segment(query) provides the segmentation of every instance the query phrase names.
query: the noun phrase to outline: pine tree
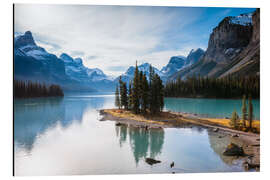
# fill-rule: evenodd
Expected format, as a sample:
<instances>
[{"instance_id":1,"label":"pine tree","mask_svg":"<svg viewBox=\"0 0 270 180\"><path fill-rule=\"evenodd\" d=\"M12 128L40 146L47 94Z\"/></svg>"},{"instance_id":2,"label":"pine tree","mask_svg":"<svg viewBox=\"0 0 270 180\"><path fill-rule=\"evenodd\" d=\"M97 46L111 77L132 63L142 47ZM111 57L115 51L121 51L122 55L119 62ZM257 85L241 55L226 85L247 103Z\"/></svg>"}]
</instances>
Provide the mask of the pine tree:
<instances>
[{"instance_id":1,"label":"pine tree","mask_svg":"<svg viewBox=\"0 0 270 180\"><path fill-rule=\"evenodd\" d=\"M249 95L248 104L249 104L248 115L249 125L249 129L252 130L252 126L253 116L253 108L251 95Z\"/></svg>"},{"instance_id":2,"label":"pine tree","mask_svg":"<svg viewBox=\"0 0 270 180\"><path fill-rule=\"evenodd\" d=\"M133 84L132 97L132 104L133 108L132 108L134 113L137 114L139 113L139 72L137 64L137 60L136 62L136 66L134 74Z\"/></svg>"},{"instance_id":3,"label":"pine tree","mask_svg":"<svg viewBox=\"0 0 270 180\"><path fill-rule=\"evenodd\" d=\"M153 113L155 108L154 109L155 105L155 93L154 78L154 71L151 65L150 64L149 71L149 107L150 113Z\"/></svg>"},{"instance_id":4,"label":"pine tree","mask_svg":"<svg viewBox=\"0 0 270 180\"><path fill-rule=\"evenodd\" d=\"M142 105L143 91L143 72L141 71L139 71L139 108L141 112L142 110Z\"/></svg>"},{"instance_id":5,"label":"pine tree","mask_svg":"<svg viewBox=\"0 0 270 180\"><path fill-rule=\"evenodd\" d=\"M246 97L247 96L243 95L242 104L242 119L244 128L246 128L247 113L246 102Z\"/></svg>"},{"instance_id":6,"label":"pine tree","mask_svg":"<svg viewBox=\"0 0 270 180\"><path fill-rule=\"evenodd\" d=\"M116 86L115 97L115 106L119 108L117 109L120 109L120 99L119 94L118 85Z\"/></svg>"},{"instance_id":7,"label":"pine tree","mask_svg":"<svg viewBox=\"0 0 270 180\"><path fill-rule=\"evenodd\" d=\"M239 121L239 117L236 111L234 110L233 114L232 112L232 115L231 119L230 124L234 129L238 129L239 127L240 122Z\"/></svg>"},{"instance_id":8,"label":"pine tree","mask_svg":"<svg viewBox=\"0 0 270 180\"><path fill-rule=\"evenodd\" d=\"M148 93L149 89L148 82L145 74L144 73L142 80L142 112L145 113L146 113L146 111L148 107L148 95L149 91Z\"/></svg>"},{"instance_id":9,"label":"pine tree","mask_svg":"<svg viewBox=\"0 0 270 180\"><path fill-rule=\"evenodd\" d=\"M130 109L131 111L132 107L132 84L131 86L132 82L129 83L128 96L128 109Z\"/></svg>"},{"instance_id":10,"label":"pine tree","mask_svg":"<svg viewBox=\"0 0 270 180\"><path fill-rule=\"evenodd\" d=\"M123 92L123 88L122 83L123 83L122 78L120 75L119 80L119 87L120 101L120 110L123 106L122 101Z\"/></svg>"},{"instance_id":11,"label":"pine tree","mask_svg":"<svg viewBox=\"0 0 270 180\"><path fill-rule=\"evenodd\" d=\"M128 100L127 89L126 82L122 82L122 89L121 100L121 104L125 107L123 108L127 110L128 108Z\"/></svg>"},{"instance_id":12,"label":"pine tree","mask_svg":"<svg viewBox=\"0 0 270 180\"><path fill-rule=\"evenodd\" d=\"M158 83L157 81L158 85L158 96L159 100L158 98L159 104L159 111L161 112L163 110L164 106L164 87L162 81L158 75Z\"/></svg>"}]
</instances>

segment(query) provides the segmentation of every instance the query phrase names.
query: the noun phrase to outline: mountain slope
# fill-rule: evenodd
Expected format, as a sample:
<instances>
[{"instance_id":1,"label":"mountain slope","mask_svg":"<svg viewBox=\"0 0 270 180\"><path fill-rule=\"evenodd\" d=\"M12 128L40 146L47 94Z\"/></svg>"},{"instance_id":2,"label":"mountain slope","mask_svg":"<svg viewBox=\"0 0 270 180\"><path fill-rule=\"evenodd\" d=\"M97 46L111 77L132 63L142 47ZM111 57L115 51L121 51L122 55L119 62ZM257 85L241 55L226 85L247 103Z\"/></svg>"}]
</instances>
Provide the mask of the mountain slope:
<instances>
[{"instance_id":1,"label":"mountain slope","mask_svg":"<svg viewBox=\"0 0 270 180\"><path fill-rule=\"evenodd\" d=\"M253 22L251 18L253 14L249 13L250 14L242 14L238 16L234 17L227 17L222 20L217 27L213 29L213 31L210 36L207 49L205 53L198 62L188 67L181 70L170 77L170 81L179 77L184 79L189 76L198 75L205 77L205 76L214 77L218 77L223 73L219 73L231 65L231 64L241 53L247 47L251 40L253 26L252 24Z\"/></svg>"},{"instance_id":2,"label":"mountain slope","mask_svg":"<svg viewBox=\"0 0 270 180\"><path fill-rule=\"evenodd\" d=\"M59 60L56 56L47 52L44 48L37 46L34 40L30 31L26 31L24 35L17 36L14 41L14 69L15 77L20 79L26 78L30 80L40 80L48 82L58 82L65 81L66 77L64 63Z\"/></svg>"},{"instance_id":3,"label":"mountain slope","mask_svg":"<svg viewBox=\"0 0 270 180\"><path fill-rule=\"evenodd\" d=\"M204 50L203 50L200 48L199 48L195 50L193 49L191 50L186 59L185 63L185 67L189 66L196 63L204 54L205 53Z\"/></svg>"},{"instance_id":4,"label":"mountain slope","mask_svg":"<svg viewBox=\"0 0 270 180\"><path fill-rule=\"evenodd\" d=\"M55 83L60 84L65 91L95 91L95 89L102 91L110 91L114 89L114 82L99 69L95 68L91 69L84 66L81 58L74 59L68 55L64 53L58 58L56 55L48 53L45 49L37 45L35 42L31 32L28 31L24 34L15 36L14 43L14 69L15 79L22 80L27 80L38 81L43 82L48 84Z\"/></svg>"},{"instance_id":5,"label":"mountain slope","mask_svg":"<svg viewBox=\"0 0 270 180\"><path fill-rule=\"evenodd\" d=\"M131 81L132 81L134 77L135 67L136 66L132 66L128 68L128 69L125 73L121 75L122 81L126 82L127 84ZM138 66L139 71L141 71L145 74L146 74L147 79L149 79L149 72L150 64L148 63L144 63ZM160 76L163 81L167 80L166 79L166 76L160 71L156 68L152 66L154 70L154 72ZM118 82L120 77L120 76L118 77L114 80L117 84Z\"/></svg>"},{"instance_id":6,"label":"mountain slope","mask_svg":"<svg viewBox=\"0 0 270 180\"><path fill-rule=\"evenodd\" d=\"M166 66L161 69L161 71L164 75L169 76L170 76L181 69L185 64L186 60L186 57L180 56L174 56L170 58L169 62Z\"/></svg>"},{"instance_id":7,"label":"mountain slope","mask_svg":"<svg viewBox=\"0 0 270 180\"><path fill-rule=\"evenodd\" d=\"M240 53L224 71L220 72L219 77L224 77L228 75L237 76L252 75L256 74L259 75L260 69L260 11L258 8L253 15L252 18L253 30L251 40L247 47Z\"/></svg>"}]
</instances>

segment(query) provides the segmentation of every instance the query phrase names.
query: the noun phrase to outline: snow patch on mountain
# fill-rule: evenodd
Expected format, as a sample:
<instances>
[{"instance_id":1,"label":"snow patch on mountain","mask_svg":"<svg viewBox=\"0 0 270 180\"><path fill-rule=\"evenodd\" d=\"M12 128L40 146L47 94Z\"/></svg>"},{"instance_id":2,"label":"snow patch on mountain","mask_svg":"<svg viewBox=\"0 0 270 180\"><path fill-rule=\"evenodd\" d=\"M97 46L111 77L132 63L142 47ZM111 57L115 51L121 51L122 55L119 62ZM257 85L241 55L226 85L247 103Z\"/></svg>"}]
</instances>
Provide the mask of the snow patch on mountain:
<instances>
[{"instance_id":1,"label":"snow patch on mountain","mask_svg":"<svg viewBox=\"0 0 270 180\"><path fill-rule=\"evenodd\" d=\"M235 24L244 25L242 26L252 25L252 14L254 13L248 13L246 14L241 14L238 16L230 17L230 23Z\"/></svg>"}]
</instances>

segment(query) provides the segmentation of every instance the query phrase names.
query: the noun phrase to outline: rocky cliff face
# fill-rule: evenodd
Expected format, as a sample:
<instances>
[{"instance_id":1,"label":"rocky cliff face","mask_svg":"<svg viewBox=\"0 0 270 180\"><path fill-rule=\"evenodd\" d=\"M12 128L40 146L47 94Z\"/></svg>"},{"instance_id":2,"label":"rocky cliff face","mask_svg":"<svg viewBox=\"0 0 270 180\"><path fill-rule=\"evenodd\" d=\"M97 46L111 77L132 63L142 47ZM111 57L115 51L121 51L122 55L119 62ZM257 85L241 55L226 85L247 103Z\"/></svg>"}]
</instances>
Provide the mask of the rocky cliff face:
<instances>
[{"instance_id":1,"label":"rocky cliff face","mask_svg":"<svg viewBox=\"0 0 270 180\"><path fill-rule=\"evenodd\" d=\"M236 63L235 59L242 54L244 57L244 50L248 47L250 43L258 41L259 36L257 35L259 31L257 26L259 22L257 16L259 16L257 10L252 16L252 13L246 14L242 14L238 16L234 17L227 17L222 20L217 27L213 29L213 31L210 36L207 49L205 53L201 59L196 63L189 67L183 69L178 72L169 78L172 80L180 77L184 79L189 76L197 75L204 76L215 77L219 77L233 67ZM234 63L234 65L231 64Z\"/></svg>"},{"instance_id":2,"label":"rocky cliff face","mask_svg":"<svg viewBox=\"0 0 270 180\"><path fill-rule=\"evenodd\" d=\"M253 15L252 14L252 19L253 29L252 36L247 47L237 56L233 59L231 63L222 71L217 74L218 77L224 77L228 75L236 76L259 75L260 71L260 9L257 9Z\"/></svg>"}]
</instances>

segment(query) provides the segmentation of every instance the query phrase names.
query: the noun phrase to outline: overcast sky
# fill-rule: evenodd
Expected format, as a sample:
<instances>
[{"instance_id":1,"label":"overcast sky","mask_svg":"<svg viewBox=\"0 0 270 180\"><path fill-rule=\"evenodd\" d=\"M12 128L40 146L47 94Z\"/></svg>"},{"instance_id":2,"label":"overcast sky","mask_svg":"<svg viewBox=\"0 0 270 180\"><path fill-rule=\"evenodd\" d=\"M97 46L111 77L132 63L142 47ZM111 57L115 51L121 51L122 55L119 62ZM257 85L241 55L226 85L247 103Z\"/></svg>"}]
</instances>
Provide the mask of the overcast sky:
<instances>
[{"instance_id":1,"label":"overcast sky","mask_svg":"<svg viewBox=\"0 0 270 180\"><path fill-rule=\"evenodd\" d=\"M167 64L171 56L182 55L186 56L191 49L201 48L206 50L209 36L215 26L226 16L233 16L248 12L254 11L256 9L240 8L194 8L172 7L148 7L108 6L66 5L41 5L15 4L15 33L21 33L30 30L32 33L37 44L45 48L48 52L56 54L58 56L64 52L75 58L81 57L85 66L92 68L98 67L103 70L106 74L116 76L122 74L129 66L134 65L137 59L139 63L148 62L160 69Z\"/></svg>"}]
</instances>

